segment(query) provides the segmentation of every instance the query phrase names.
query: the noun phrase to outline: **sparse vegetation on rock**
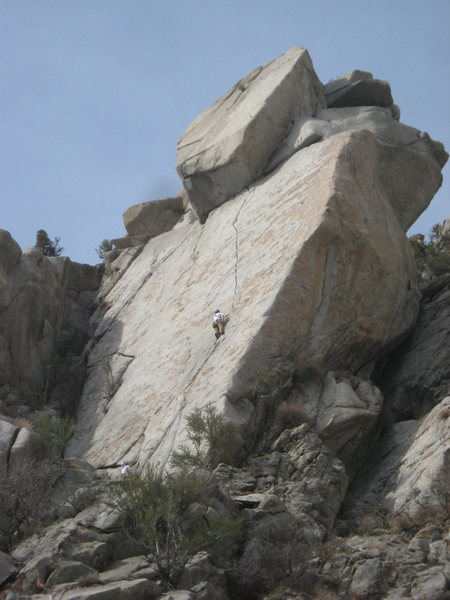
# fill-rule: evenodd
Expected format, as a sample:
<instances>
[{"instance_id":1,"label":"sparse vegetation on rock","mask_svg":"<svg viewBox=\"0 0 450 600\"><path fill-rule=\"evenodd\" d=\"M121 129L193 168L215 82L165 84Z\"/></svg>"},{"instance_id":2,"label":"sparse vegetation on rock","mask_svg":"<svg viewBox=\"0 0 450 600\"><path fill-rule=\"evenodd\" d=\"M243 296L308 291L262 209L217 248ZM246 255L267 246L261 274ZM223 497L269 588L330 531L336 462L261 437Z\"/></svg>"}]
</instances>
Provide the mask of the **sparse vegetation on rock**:
<instances>
[{"instance_id":1,"label":"sparse vegetation on rock","mask_svg":"<svg viewBox=\"0 0 450 600\"><path fill-rule=\"evenodd\" d=\"M293 383L293 379L291 375L285 375L267 366L261 366L255 368L252 373L252 377L256 382L254 388L254 395L274 395L285 389L292 387Z\"/></svg>"},{"instance_id":2,"label":"sparse vegetation on rock","mask_svg":"<svg viewBox=\"0 0 450 600\"><path fill-rule=\"evenodd\" d=\"M52 416L40 415L34 427L36 435L34 439L34 446L36 454L40 458L44 458L57 459L63 456L65 446L69 440L74 435L76 428L76 422L74 418L69 416L60 417Z\"/></svg>"},{"instance_id":3,"label":"sparse vegetation on rock","mask_svg":"<svg viewBox=\"0 0 450 600\"><path fill-rule=\"evenodd\" d=\"M47 232L41 229L36 232L36 238L35 247L39 249L44 255L52 257L61 255L64 249L60 244L60 237L55 237L52 241L48 236Z\"/></svg>"},{"instance_id":4,"label":"sparse vegetation on rock","mask_svg":"<svg viewBox=\"0 0 450 600\"><path fill-rule=\"evenodd\" d=\"M108 239L104 239L100 244L95 250L100 260L104 260L105 256L105 253L110 251L113 249L113 245L112 241Z\"/></svg>"},{"instance_id":5,"label":"sparse vegetation on rock","mask_svg":"<svg viewBox=\"0 0 450 600\"><path fill-rule=\"evenodd\" d=\"M186 430L189 443L182 445L172 453L171 463L173 467L184 469L188 468L213 469L221 462L232 463L239 451L242 444L239 428L220 414L212 404L208 404L207 407L194 409L186 418Z\"/></svg>"},{"instance_id":6,"label":"sparse vegetation on rock","mask_svg":"<svg viewBox=\"0 0 450 600\"><path fill-rule=\"evenodd\" d=\"M433 227L430 233L428 242L425 241L425 236L418 234L410 238L419 275L422 286L428 284L432 279L444 274L450 272L450 253L441 247L440 240L443 229L443 224L436 223Z\"/></svg>"},{"instance_id":7,"label":"sparse vegetation on rock","mask_svg":"<svg viewBox=\"0 0 450 600\"><path fill-rule=\"evenodd\" d=\"M174 473L165 473L151 467L141 474L133 474L122 479L118 485L113 486L112 504L123 513L123 527L127 534L142 545L152 555L166 586L173 586L177 584L187 562L198 552L207 550L213 552L219 549L223 553L226 546L233 542L239 532L239 524L235 520L222 518L212 512L208 513L206 504L211 495L211 486L215 485L209 473L198 470L179 470Z\"/></svg>"}]
</instances>

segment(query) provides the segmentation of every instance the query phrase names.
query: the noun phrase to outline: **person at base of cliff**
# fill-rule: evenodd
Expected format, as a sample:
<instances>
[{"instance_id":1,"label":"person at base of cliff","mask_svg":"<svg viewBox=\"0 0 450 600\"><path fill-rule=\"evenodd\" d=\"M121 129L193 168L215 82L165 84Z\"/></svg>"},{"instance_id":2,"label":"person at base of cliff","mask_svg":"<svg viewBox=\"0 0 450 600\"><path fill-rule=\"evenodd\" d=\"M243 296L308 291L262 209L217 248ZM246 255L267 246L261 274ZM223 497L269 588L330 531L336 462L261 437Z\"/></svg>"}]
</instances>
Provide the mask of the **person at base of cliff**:
<instances>
[{"instance_id":1,"label":"person at base of cliff","mask_svg":"<svg viewBox=\"0 0 450 600\"><path fill-rule=\"evenodd\" d=\"M215 331L215 336L217 339L222 335L225 333L224 328L225 323L227 316L222 313L219 309L215 309L214 313L213 326L213 327Z\"/></svg>"},{"instance_id":2,"label":"person at base of cliff","mask_svg":"<svg viewBox=\"0 0 450 600\"><path fill-rule=\"evenodd\" d=\"M126 461L122 461L121 466L122 466L121 473L123 475L127 475L131 474L131 469L127 462Z\"/></svg>"}]
</instances>

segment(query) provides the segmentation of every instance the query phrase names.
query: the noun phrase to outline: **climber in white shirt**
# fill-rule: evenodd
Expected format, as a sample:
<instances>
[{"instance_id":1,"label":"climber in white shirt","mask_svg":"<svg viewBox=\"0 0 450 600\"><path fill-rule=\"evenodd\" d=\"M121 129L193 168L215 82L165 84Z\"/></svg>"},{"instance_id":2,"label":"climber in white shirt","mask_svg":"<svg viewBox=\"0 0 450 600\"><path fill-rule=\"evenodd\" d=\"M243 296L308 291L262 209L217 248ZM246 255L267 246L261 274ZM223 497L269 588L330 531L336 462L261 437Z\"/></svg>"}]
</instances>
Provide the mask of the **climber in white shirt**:
<instances>
[{"instance_id":1,"label":"climber in white shirt","mask_svg":"<svg viewBox=\"0 0 450 600\"><path fill-rule=\"evenodd\" d=\"M126 461L122 461L121 466L122 466L121 473L123 475L127 475L131 474L131 469L127 462Z\"/></svg>"},{"instance_id":2,"label":"climber in white shirt","mask_svg":"<svg viewBox=\"0 0 450 600\"><path fill-rule=\"evenodd\" d=\"M224 334L224 325L226 321L227 317L227 315L223 314L219 309L215 309L214 313L213 326L213 327L215 331L215 337L218 338L222 335Z\"/></svg>"}]
</instances>

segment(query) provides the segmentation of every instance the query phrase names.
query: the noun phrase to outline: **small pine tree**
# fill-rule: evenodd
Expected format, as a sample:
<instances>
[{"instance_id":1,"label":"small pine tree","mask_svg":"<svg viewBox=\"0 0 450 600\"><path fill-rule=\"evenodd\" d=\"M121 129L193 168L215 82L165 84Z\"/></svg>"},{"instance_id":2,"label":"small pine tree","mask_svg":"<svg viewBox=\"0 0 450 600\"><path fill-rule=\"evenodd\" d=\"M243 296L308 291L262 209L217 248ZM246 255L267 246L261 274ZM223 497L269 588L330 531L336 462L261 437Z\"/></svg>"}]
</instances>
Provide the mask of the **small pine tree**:
<instances>
[{"instance_id":1,"label":"small pine tree","mask_svg":"<svg viewBox=\"0 0 450 600\"><path fill-rule=\"evenodd\" d=\"M59 237L55 237L53 241L49 238L47 233L44 229L39 229L36 234L36 240L35 247L39 249L46 256L60 256L64 248L59 245L60 239Z\"/></svg>"},{"instance_id":2,"label":"small pine tree","mask_svg":"<svg viewBox=\"0 0 450 600\"><path fill-rule=\"evenodd\" d=\"M434 244L438 242L442 232L443 226L442 224L437 223L435 224L434 224L429 234L430 242Z\"/></svg>"},{"instance_id":3,"label":"small pine tree","mask_svg":"<svg viewBox=\"0 0 450 600\"><path fill-rule=\"evenodd\" d=\"M430 270L433 277L436 277L450 271L450 257L448 253L440 251L439 242L442 233L443 225L438 223L432 227L429 236L429 243L420 242L416 239L410 240L413 250L416 263L419 273L426 267Z\"/></svg>"},{"instance_id":4,"label":"small pine tree","mask_svg":"<svg viewBox=\"0 0 450 600\"><path fill-rule=\"evenodd\" d=\"M108 239L104 239L101 243L95 250L100 260L104 260L105 256L105 253L110 251L113 249L113 245L112 241Z\"/></svg>"}]
</instances>

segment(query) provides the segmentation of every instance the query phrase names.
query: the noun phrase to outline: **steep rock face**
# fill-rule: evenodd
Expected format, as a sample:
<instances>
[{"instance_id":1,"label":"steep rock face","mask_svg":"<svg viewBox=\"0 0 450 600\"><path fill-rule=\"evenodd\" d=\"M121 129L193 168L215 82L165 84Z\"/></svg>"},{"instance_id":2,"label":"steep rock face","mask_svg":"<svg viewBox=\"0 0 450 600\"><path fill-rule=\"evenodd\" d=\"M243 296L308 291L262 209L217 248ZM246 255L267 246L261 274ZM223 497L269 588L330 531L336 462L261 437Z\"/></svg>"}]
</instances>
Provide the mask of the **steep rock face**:
<instances>
[{"instance_id":1,"label":"steep rock face","mask_svg":"<svg viewBox=\"0 0 450 600\"><path fill-rule=\"evenodd\" d=\"M22 253L20 247L6 230L0 230L0 289L6 286L8 274L20 259Z\"/></svg>"},{"instance_id":2,"label":"steep rock face","mask_svg":"<svg viewBox=\"0 0 450 600\"><path fill-rule=\"evenodd\" d=\"M441 276L424 289L419 318L413 334L397 349L377 375L376 380L381 387L388 406L393 409L397 418L401 420L420 417L426 414L450 392L450 273Z\"/></svg>"},{"instance_id":3,"label":"steep rock face","mask_svg":"<svg viewBox=\"0 0 450 600\"><path fill-rule=\"evenodd\" d=\"M301 114L313 115L317 109L326 107L321 85L314 71L308 52L300 47L294 47L279 58L253 71L238 83L195 120L179 140L177 152L177 170L198 216L204 222L209 212L240 191L260 174L270 156L284 137L293 118Z\"/></svg>"},{"instance_id":4,"label":"steep rock face","mask_svg":"<svg viewBox=\"0 0 450 600\"><path fill-rule=\"evenodd\" d=\"M200 183L198 197L190 187L191 201L202 221L215 205L203 227L190 209L171 231L160 231L144 246L148 234L147 205L132 209L122 252L117 249L106 258L107 272L98 295L98 308L92 319L88 377L78 414L79 430L67 453L86 456L97 465L115 467L122 458L136 462L135 471L146 468L149 459L162 466L187 433L184 419L193 409L211 403L241 425L248 451L254 449L238 468L220 464L213 475L222 493L203 506L191 505L184 516L189 520L241 508L246 524L233 583L246 599L266 591L293 566L287 586L329 595L330 587L315 589L316 583L333 584L337 597L442 599L448 587L448 535L440 521L448 504L448 397L423 417L445 394L447 354L426 349L444 346L447 338L436 324L447 305L444 277L425 292L419 326L378 381L399 418L422 417L393 424L376 446L370 446L383 400L380 390L369 380L376 362L414 327L419 301L410 246L402 230L427 205L440 181L439 168L447 158L444 149L423 134L397 123L398 109L376 107L387 86L358 71L343 77L344 95L337 85L325 88L328 102L335 91L344 105L368 103L369 107L329 109L295 120L283 144L271 148L272 162L258 165L246 191L227 191L217 204L205 203ZM157 579L158 573L118 531L121 517L101 494L96 503L72 518L77 504L60 506L67 519L19 545L13 552L23 591L33 593L43 583L69 582L71 597L160 597L160 586L144 579ZM414 529L413 533L395 535L384 515L369 537L352 534L349 520L345 538L336 538L332 529L348 485L359 465L366 472L355 477L349 501L367 507L368 517L399 513ZM222 570L212 566L204 554L190 560L179 584L190 589L170 591L170 597L226 600ZM79 492L104 489L85 462L71 459L56 496L63 502L66 489ZM0 447L4 461L20 460L31 433L0 420ZM295 385L255 397L255 368L259 365L285 377ZM218 306L230 315L224 336L215 341L211 325L212 309ZM13 242L0 235L9 256L0 262L0 274L13 272L20 257ZM416 168L424 184L407 208L397 198L407 193ZM92 570L99 571L100 586L83 588L73 579ZM409 404L394 394L412 378L417 395ZM233 155L221 176L241 168L239 153ZM108 489L119 469L100 469ZM248 162L261 140L257 138L245 148ZM305 424L287 423L284 407ZM72 283L83 279L82 267L70 273ZM240 83L242 88L259 76L254 73ZM435 520L419 531L415 522ZM47 328L45 339L59 343ZM432 378L424 376L422 366L432 371ZM373 451L365 463L367 446ZM80 282L68 286L82 290Z\"/></svg>"},{"instance_id":5,"label":"steep rock face","mask_svg":"<svg viewBox=\"0 0 450 600\"><path fill-rule=\"evenodd\" d=\"M183 418L195 407L213 401L233 418L248 423L253 410L250 398L254 384L250 376L257 365L271 365L275 359L291 357L297 369L307 361L317 361L328 368L354 372L364 367L369 373L371 363L382 349L414 325L418 306L418 294L414 285L415 270L409 245L400 228L379 180L376 139L368 132L338 135L298 152L271 174L212 213L205 225L180 223L175 229L150 241L103 300L106 310L96 329L97 346L90 357L90 371L79 413L81 437L71 445L70 452L81 453L96 464L126 456L142 463L151 457L164 463L174 446L183 439ZM212 309L217 305L231 315L225 336L215 343L211 326Z\"/></svg>"},{"instance_id":6,"label":"steep rock face","mask_svg":"<svg viewBox=\"0 0 450 600\"><path fill-rule=\"evenodd\" d=\"M71 262L68 258L44 256L38 249L32 248L21 252L16 243L11 240L8 232L2 232L1 240L9 240L7 244L1 243L0 263L3 267L3 283L0 287L0 399L2 411L13 416L18 416L31 407L35 408L49 401L51 393L60 398L65 397L77 376L79 366L76 359L81 355L87 338L89 307L93 300L93 294L99 283L99 273L96 268ZM64 358L69 356L71 360L64 362ZM63 369L67 377L61 377Z\"/></svg>"},{"instance_id":7,"label":"steep rock face","mask_svg":"<svg viewBox=\"0 0 450 600\"><path fill-rule=\"evenodd\" d=\"M372 453L370 463L366 465L366 474L359 477L354 493L359 505L381 506L390 514L399 514L409 517L412 522L421 522L434 512L444 517L448 510L448 484L450 473L449 451L450 443L450 397L445 397L424 419L404 421L393 425L379 441Z\"/></svg>"}]
</instances>

